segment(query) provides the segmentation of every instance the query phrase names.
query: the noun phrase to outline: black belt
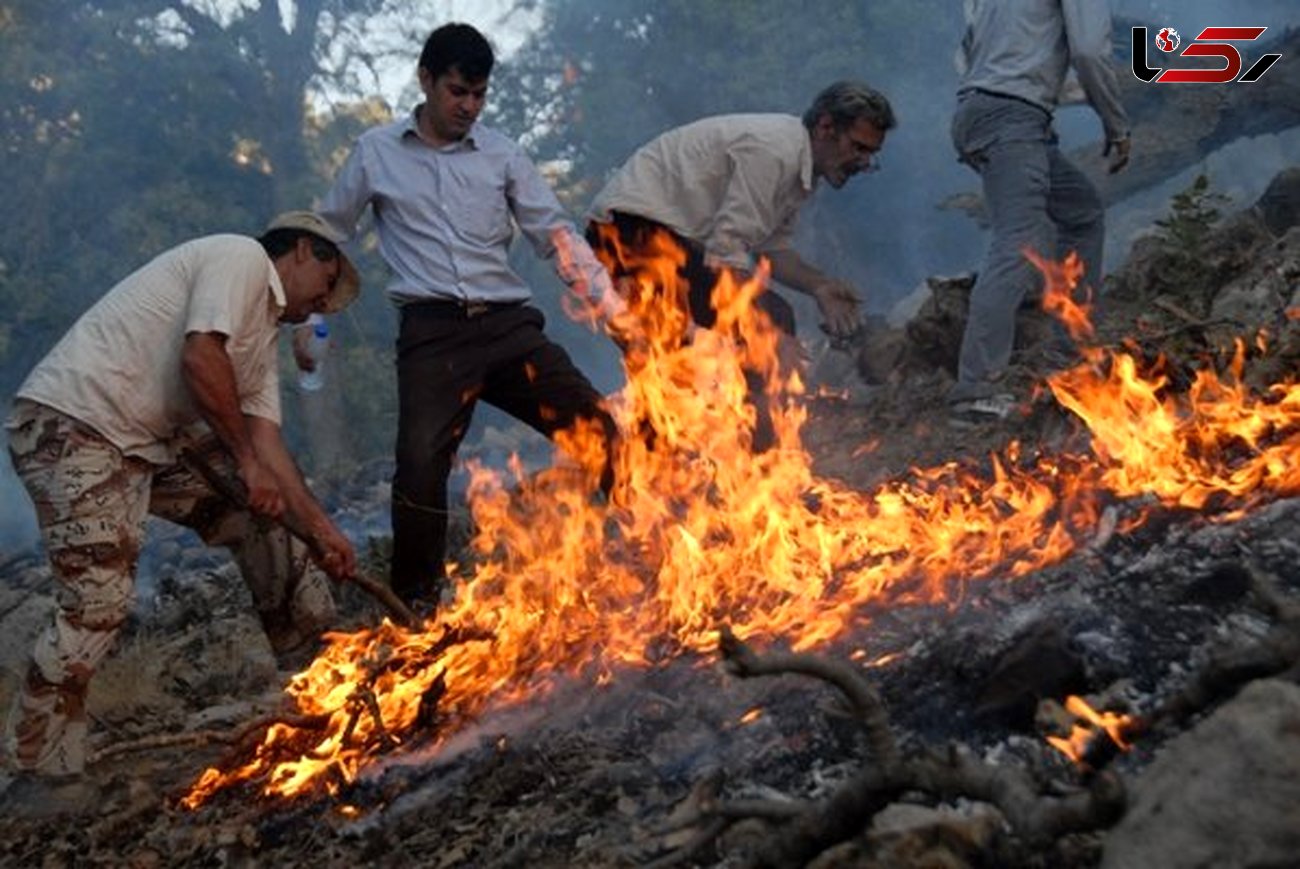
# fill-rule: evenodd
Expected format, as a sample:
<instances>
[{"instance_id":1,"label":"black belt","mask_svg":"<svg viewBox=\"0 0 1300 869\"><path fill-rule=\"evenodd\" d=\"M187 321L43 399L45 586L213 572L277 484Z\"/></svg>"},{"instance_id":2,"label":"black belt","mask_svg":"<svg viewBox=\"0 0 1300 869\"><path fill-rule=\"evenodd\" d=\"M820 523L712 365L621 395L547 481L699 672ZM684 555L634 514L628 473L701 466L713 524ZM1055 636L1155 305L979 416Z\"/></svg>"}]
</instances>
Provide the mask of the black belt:
<instances>
[{"instance_id":1,"label":"black belt","mask_svg":"<svg viewBox=\"0 0 1300 869\"><path fill-rule=\"evenodd\" d=\"M408 301L401 306L402 312L444 319L472 319L489 314L501 312L521 307L525 303L521 301L493 302L484 300L431 299Z\"/></svg>"}]
</instances>

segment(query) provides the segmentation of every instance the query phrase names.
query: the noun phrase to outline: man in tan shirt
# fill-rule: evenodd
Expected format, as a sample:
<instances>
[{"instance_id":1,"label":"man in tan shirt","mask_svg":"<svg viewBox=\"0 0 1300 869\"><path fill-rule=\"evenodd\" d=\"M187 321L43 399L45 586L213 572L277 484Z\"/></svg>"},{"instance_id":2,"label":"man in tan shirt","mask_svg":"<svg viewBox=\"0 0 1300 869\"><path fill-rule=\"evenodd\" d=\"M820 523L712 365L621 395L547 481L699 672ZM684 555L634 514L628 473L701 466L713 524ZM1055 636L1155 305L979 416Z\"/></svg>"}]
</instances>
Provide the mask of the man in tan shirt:
<instances>
[{"instance_id":1,"label":"man in tan shirt","mask_svg":"<svg viewBox=\"0 0 1300 869\"><path fill-rule=\"evenodd\" d=\"M616 281L635 276L617 252L645 253L655 234L667 231L685 251L686 261L678 272L687 285L686 303L692 323L710 329L717 319L709 297L722 266L746 274L754 269L758 255L768 259L774 281L814 297L819 307L827 334L847 338L859 328L858 297L853 287L806 262L793 248L793 233L800 209L821 179L837 190L857 173L872 171L888 130L897 123L885 96L863 83L843 81L830 85L817 96L802 118L781 114L738 114L705 118L667 132L640 148L611 178L595 198L589 212L588 239ZM769 289L754 300L778 328L792 337L795 331L793 308ZM760 412L752 443L757 452L771 445L773 433L766 413ZM761 408L762 381L757 372L747 372L751 398Z\"/></svg>"},{"instance_id":2,"label":"man in tan shirt","mask_svg":"<svg viewBox=\"0 0 1300 869\"><path fill-rule=\"evenodd\" d=\"M334 232L311 212L290 212L275 219L260 238L213 234L169 249L116 285L79 319L23 382L7 424L13 465L32 498L58 591L54 619L38 639L9 720L7 755L16 779L4 793L6 811L69 808L88 793L84 780L87 685L132 609L135 569L148 513L191 526L209 543L231 547L277 653L310 640L334 614L328 587L283 532L254 521L253 514L275 517L287 512L313 534L313 558L337 580L355 573L354 549L312 497L281 437L276 344L280 323L304 321L310 313L340 311L359 291L356 271L338 249ZM223 501L183 460L188 448L239 478L247 493L247 509Z\"/></svg>"}]
</instances>

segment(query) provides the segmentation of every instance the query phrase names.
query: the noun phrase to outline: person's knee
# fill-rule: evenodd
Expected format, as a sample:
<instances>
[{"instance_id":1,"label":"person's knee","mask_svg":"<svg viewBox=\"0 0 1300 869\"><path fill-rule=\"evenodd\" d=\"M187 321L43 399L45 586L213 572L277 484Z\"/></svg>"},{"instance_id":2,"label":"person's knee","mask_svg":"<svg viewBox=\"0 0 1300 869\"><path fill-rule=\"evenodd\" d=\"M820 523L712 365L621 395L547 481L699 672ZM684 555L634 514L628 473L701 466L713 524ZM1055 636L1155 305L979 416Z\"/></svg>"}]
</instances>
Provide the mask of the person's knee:
<instances>
[{"instance_id":1,"label":"person's knee","mask_svg":"<svg viewBox=\"0 0 1300 869\"><path fill-rule=\"evenodd\" d=\"M1105 212L1104 206L1100 198L1095 195L1081 202L1072 217L1074 224L1080 234L1100 236L1104 234Z\"/></svg>"},{"instance_id":2,"label":"person's knee","mask_svg":"<svg viewBox=\"0 0 1300 869\"><path fill-rule=\"evenodd\" d=\"M132 545L99 545L58 550L51 553L50 560L61 583L56 596L60 612L69 623L79 628L100 631L114 631L129 617L134 601L134 585L133 574L138 550Z\"/></svg>"},{"instance_id":3,"label":"person's knee","mask_svg":"<svg viewBox=\"0 0 1300 869\"><path fill-rule=\"evenodd\" d=\"M315 567L307 567L283 606L274 610L259 610L263 628L274 653L282 659L306 648L312 648L322 633L335 625L338 618L337 606L327 578Z\"/></svg>"}]
</instances>

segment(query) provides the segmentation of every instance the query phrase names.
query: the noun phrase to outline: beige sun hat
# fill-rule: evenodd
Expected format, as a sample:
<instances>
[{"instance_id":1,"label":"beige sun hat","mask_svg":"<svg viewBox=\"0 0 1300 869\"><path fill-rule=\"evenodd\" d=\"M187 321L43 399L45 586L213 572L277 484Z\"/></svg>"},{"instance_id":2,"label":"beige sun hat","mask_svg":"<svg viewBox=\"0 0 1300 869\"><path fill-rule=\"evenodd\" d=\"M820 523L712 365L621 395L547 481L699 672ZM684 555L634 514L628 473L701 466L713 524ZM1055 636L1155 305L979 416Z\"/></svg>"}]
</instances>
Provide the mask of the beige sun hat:
<instances>
[{"instance_id":1,"label":"beige sun hat","mask_svg":"<svg viewBox=\"0 0 1300 869\"><path fill-rule=\"evenodd\" d=\"M292 229L307 231L339 247L346 238L334 229L322 218L314 212L305 210L295 210L282 213L273 218L264 231ZM322 313L336 313L347 307L359 295L360 279L357 271L340 247L339 251L340 265L339 275L325 302Z\"/></svg>"}]
</instances>

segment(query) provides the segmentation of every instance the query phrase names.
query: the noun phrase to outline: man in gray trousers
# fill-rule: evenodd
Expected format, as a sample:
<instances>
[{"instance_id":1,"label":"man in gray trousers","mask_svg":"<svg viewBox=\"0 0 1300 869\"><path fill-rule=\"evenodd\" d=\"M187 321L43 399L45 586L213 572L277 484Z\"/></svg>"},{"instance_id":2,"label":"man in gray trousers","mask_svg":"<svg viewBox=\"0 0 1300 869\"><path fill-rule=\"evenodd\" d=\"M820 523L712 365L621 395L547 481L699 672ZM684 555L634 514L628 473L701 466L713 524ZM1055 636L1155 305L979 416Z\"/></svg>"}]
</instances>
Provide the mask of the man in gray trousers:
<instances>
[{"instance_id":1,"label":"man in gray trousers","mask_svg":"<svg viewBox=\"0 0 1300 869\"><path fill-rule=\"evenodd\" d=\"M997 388L1012 353L1017 307L1041 284L1041 276L1022 252L1027 249L1050 258L1060 258L1073 249L1083 260L1086 270L1081 284L1099 291L1104 239L1104 212L1100 196L1090 180L1060 152L1052 125L1053 110L1076 89L1066 76L1072 66L1085 99L1102 120L1111 174L1127 165L1130 147L1128 118L1119 98L1117 80L1110 62L1110 17L1106 0L964 0L967 26L957 61L962 72L951 133L960 159L981 175L985 203L991 218L992 239L970 298L969 314L960 352L958 380L947 396L954 422L995 421L1006 417L1014 407L1014 397Z\"/></svg>"}]
</instances>

